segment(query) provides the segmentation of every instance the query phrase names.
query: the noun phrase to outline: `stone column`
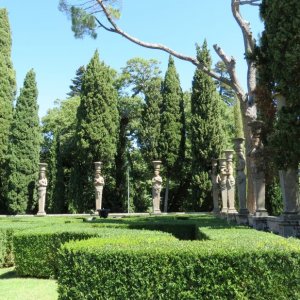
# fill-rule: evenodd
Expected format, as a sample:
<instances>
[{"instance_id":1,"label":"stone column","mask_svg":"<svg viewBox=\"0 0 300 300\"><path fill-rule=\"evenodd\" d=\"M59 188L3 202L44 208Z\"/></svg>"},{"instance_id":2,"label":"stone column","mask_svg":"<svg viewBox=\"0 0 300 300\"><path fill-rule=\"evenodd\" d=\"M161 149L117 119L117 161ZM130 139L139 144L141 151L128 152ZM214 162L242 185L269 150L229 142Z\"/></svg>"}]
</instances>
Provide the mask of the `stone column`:
<instances>
[{"instance_id":1,"label":"stone column","mask_svg":"<svg viewBox=\"0 0 300 300\"><path fill-rule=\"evenodd\" d=\"M96 211L101 210L102 208L102 197L103 189L104 183L105 185L104 179L101 175L101 170L102 162L94 162L95 168L94 187L95 185L95 203Z\"/></svg>"},{"instance_id":2,"label":"stone column","mask_svg":"<svg viewBox=\"0 0 300 300\"><path fill-rule=\"evenodd\" d=\"M265 182L264 151L264 147L261 138L261 134L263 125L263 121L259 121L255 120L247 124L251 127L252 138L251 139L251 148L248 154L250 158L251 172L252 172L253 180L254 197L255 197L256 206L255 217L264 217L269 216L265 207Z\"/></svg>"},{"instance_id":3,"label":"stone column","mask_svg":"<svg viewBox=\"0 0 300 300\"><path fill-rule=\"evenodd\" d=\"M162 162L157 160L158 161L152 161L154 168L154 176L152 179L152 193L153 209L153 213L159 214L160 212L161 214L160 205L160 195L162 187L162 179L159 173L160 173L160 167Z\"/></svg>"},{"instance_id":4,"label":"stone column","mask_svg":"<svg viewBox=\"0 0 300 300\"><path fill-rule=\"evenodd\" d=\"M46 215L45 208L46 194L46 190L48 183L46 176L46 170L47 164L45 163L39 163L39 172L38 191L38 211L37 215L40 216L44 216Z\"/></svg>"},{"instance_id":5,"label":"stone column","mask_svg":"<svg viewBox=\"0 0 300 300\"><path fill-rule=\"evenodd\" d=\"M234 150L226 150L224 151L226 159L227 177L227 183L226 181L227 186L228 204L228 213L230 214L237 213L236 209L235 208L235 179L233 173L233 156Z\"/></svg>"},{"instance_id":6,"label":"stone column","mask_svg":"<svg viewBox=\"0 0 300 300\"><path fill-rule=\"evenodd\" d=\"M221 158L220 160L219 158L219 166L220 170L218 175L217 177L217 181L220 187L221 192L222 206L221 213L227 213L228 211L228 207L227 200L228 202L227 187L227 176L226 159Z\"/></svg>"},{"instance_id":7,"label":"stone column","mask_svg":"<svg viewBox=\"0 0 300 300\"><path fill-rule=\"evenodd\" d=\"M213 206L213 213L217 213L216 214L220 212L219 205L219 185L217 180L218 174L218 169L217 171L218 163L217 159L212 159L212 170L211 174L212 186Z\"/></svg>"}]
</instances>

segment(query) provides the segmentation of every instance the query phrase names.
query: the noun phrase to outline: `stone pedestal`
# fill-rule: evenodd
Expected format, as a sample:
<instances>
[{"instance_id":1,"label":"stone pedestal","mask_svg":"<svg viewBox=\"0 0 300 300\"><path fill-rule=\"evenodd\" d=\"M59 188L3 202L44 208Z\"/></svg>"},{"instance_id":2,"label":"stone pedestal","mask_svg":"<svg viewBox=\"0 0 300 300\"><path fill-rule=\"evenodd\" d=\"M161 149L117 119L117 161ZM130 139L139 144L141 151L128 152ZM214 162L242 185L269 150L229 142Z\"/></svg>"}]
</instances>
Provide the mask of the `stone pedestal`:
<instances>
[{"instance_id":1,"label":"stone pedestal","mask_svg":"<svg viewBox=\"0 0 300 300\"><path fill-rule=\"evenodd\" d=\"M235 180L233 174L233 155L234 151L232 150L226 150L224 151L226 159L227 179L226 185L227 185L228 208L228 214L237 214L237 212L235 208Z\"/></svg>"},{"instance_id":2,"label":"stone pedestal","mask_svg":"<svg viewBox=\"0 0 300 300\"><path fill-rule=\"evenodd\" d=\"M279 222L279 235L283 236L284 237L300 237L300 226L299 221L281 221L283 222Z\"/></svg>"},{"instance_id":3,"label":"stone pedestal","mask_svg":"<svg viewBox=\"0 0 300 300\"><path fill-rule=\"evenodd\" d=\"M45 209L46 195L46 191L48 183L46 176L46 170L47 164L45 163L39 163L39 172L38 191L38 211L37 216L45 216L46 214Z\"/></svg>"},{"instance_id":4,"label":"stone pedestal","mask_svg":"<svg viewBox=\"0 0 300 300\"><path fill-rule=\"evenodd\" d=\"M218 171L217 169L218 163L217 159L212 159L212 171L211 175L212 185L213 206L213 213L217 214L220 212L219 205L219 185L217 179L218 175Z\"/></svg>"},{"instance_id":5,"label":"stone pedestal","mask_svg":"<svg viewBox=\"0 0 300 300\"><path fill-rule=\"evenodd\" d=\"M98 211L102 209L102 196L104 184L105 184L104 179L101 175L101 172L102 162L94 162L95 168L94 187L95 185L95 210Z\"/></svg>"},{"instance_id":6,"label":"stone pedestal","mask_svg":"<svg viewBox=\"0 0 300 300\"><path fill-rule=\"evenodd\" d=\"M219 185L221 191L221 195L222 205L221 213L227 213L228 211L228 207L227 203L228 199L227 192L227 174L226 163L226 159L221 158L220 160L219 158L219 166L220 170L218 175L217 176L217 181Z\"/></svg>"},{"instance_id":7,"label":"stone pedestal","mask_svg":"<svg viewBox=\"0 0 300 300\"><path fill-rule=\"evenodd\" d=\"M279 173L281 189L283 198L284 210L283 214L286 215L298 215L300 212L299 186L298 177L298 170L296 169L289 169L285 170L280 170Z\"/></svg>"},{"instance_id":8,"label":"stone pedestal","mask_svg":"<svg viewBox=\"0 0 300 300\"><path fill-rule=\"evenodd\" d=\"M264 149L263 144L261 140L261 134L263 125L263 121L253 121L248 124L251 128L252 135L251 142L251 149L248 154L250 158L251 171L253 180L253 184L254 196L256 204L256 208L255 215L257 217L264 217L269 216L265 207L265 180L264 153Z\"/></svg>"},{"instance_id":9,"label":"stone pedestal","mask_svg":"<svg viewBox=\"0 0 300 300\"><path fill-rule=\"evenodd\" d=\"M237 223L240 225L249 225L248 217L249 215L247 212L246 214L238 213L236 217Z\"/></svg>"},{"instance_id":10,"label":"stone pedestal","mask_svg":"<svg viewBox=\"0 0 300 300\"><path fill-rule=\"evenodd\" d=\"M267 231L268 229L268 218L266 217L255 216L257 215L253 216L253 228L257 229L255 230Z\"/></svg>"},{"instance_id":11,"label":"stone pedestal","mask_svg":"<svg viewBox=\"0 0 300 300\"><path fill-rule=\"evenodd\" d=\"M161 213L160 206L160 195L162 187L162 179L159 173L160 173L160 167L162 162L160 161L152 161L154 168L154 176L152 179L152 195L153 209L153 213L155 214L159 214Z\"/></svg>"}]
</instances>

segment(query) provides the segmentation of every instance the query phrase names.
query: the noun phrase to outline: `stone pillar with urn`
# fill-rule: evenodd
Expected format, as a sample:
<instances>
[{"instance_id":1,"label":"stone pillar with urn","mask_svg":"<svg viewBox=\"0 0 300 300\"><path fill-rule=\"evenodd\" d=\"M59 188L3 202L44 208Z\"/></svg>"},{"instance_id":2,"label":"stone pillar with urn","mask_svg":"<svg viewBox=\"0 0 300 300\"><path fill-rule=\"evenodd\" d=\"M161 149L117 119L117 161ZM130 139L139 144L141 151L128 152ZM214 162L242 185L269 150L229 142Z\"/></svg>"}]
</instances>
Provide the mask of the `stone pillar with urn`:
<instances>
[{"instance_id":1,"label":"stone pillar with urn","mask_svg":"<svg viewBox=\"0 0 300 300\"><path fill-rule=\"evenodd\" d=\"M159 214L161 213L160 206L160 195L162 187L162 179L160 175L160 167L162 162L158 160L154 161L152 161L154 168L154 176L152 179L152 193L153 209L153 213L155 214Z\"/></svg>"},{"instance_id":2,"label":"stone pillar with urn","mask_svg":"<svg viewBox=\"0 0 300 300\"><path fill-rule=\"evenodd\" d=\"M95 203L96 211L101 210L102 208L102 197L103 189L104 183L105 185L104 179L101 175L101 172L102 162L94 162L95 168L94 187L95 185Z\"/></svg>"},{"instance_id":3,"label":"stone pillar with urn","mask_svg":"<svg viewBox=\"0 0 300 300\"><path fill-rule=\"evenodd\" d=\"M39 163L39 171L38 190L38 211L37 216L45 216L46 214L45 209L46 195L46 191L48 183L46 176L46 172L47 164L45 163Z\"/></svg>"}]
</instances>

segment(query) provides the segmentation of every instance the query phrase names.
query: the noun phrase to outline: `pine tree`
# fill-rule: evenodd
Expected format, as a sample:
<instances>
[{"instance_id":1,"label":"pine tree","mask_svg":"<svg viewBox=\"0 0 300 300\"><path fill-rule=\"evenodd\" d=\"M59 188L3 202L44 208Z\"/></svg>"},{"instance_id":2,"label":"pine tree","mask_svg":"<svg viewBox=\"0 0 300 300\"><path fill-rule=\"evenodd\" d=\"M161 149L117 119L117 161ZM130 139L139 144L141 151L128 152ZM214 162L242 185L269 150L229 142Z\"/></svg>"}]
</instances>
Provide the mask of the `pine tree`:
<instances>
[{"instance_id":1,"label":"pine tree","mask_svg":"<svg viewBox=\"0 0 300 300\"><path fill-rule=\"evenodd\" d=\"M7 177L6 170L7 166L6 163L8 144L8 137L13 115L13 102L16 88L15 75L11 60L11 35L7 11L4 9L0 9L0 212L4 212L6 205L5 195L6 193L6 185L5 178Z\"/></svg>"},{"instance_id":2,"label":"pine tree","mask_svg":"<svg viewBox=\"0 0 300 300\"><path fill-rule=\"evenodd\" d=\"M94 171L94 161L103 161L106 184L104 191L103 197L108 194L109 188L112 183L114 159L116 152L119 123L117 105L117 93L113 85L113 74L112 70L99 60L99 55L97 50L89 63L84 74L82 81L81 101L77 113L78 124L77 125L77 145L78 153L71 176L71 184L70 191L71 193L69 209L73 211L85 211L94 208L94 189L93 185Z\"/></svg>"},{"instance_id":3,"label":"pine tree","mask_svg":"<svg viewBox=\"0 0 300 300\"><path fill-rule=\"evenodd\" d=\"M33 209L36 204L36 183L38 179L40 146L41 142L41 133L39 124L37 98L38 94L35 76L35 72L31 69L26 75L24 81L24 85L17 100L14 116L11 128L9 151L8 176L8 192L7 194L8 208L9 213L24 213Z\"/></svg>"},{"instance_id":4,"label":"pine tree","mask_svg":"<svg viewBox=\"0 0 300 300\"><path fill-rule=\"evenodd\" d=\"M166 213L168 206L169 191L170 183L170 179L178 179L180 175L178 169L180 162L183 158L179 155L181 154L182 128L183 127L182 120L183 94L180 85L180 80L175 67L174 60L170 55L168 66L162 87L162 93L163 101L161 109L161 141L160 143L162 160L166 173L166 180L167 178L165 197L164 210Z\"/></svg>"},{"instance_id":5,"label":"pine tree","mask_svg":"<svg viewBox=\"0 0 300 300\"><path fill-rule=\"evenodd\" d=\"M222 149L222 145L224 138L224 132L222 128L221 110L220 103L222 101L216 91L216 87L212 79L198 68L194 75L192 85L191 108L191 127L190 132L191 136L192 168L192 178L193 200L192 209L196 211L200 209L205 210L210 209L212 204L211 195L211 184L209 172L211 168L211 158L218 158ZM197 45L197 58L209 67L211 66L211 60L205 40L202 47Z\"/></svg>"}]
</instances>

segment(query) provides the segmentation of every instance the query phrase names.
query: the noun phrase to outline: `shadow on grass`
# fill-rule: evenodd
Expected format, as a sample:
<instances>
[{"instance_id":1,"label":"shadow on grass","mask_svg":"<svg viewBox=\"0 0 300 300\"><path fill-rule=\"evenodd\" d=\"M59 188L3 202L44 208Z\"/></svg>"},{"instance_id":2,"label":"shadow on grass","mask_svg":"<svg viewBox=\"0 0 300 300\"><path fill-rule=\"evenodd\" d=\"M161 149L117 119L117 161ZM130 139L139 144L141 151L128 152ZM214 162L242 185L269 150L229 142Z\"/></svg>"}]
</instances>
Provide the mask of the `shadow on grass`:
<instances>
[{"instance_id":1,"label":"shadow on grass","mask_svg":"<svg viewBox=\"0 0 300 300\"><path fill-rule=\"evenodd\" d=\"M1 271L2 271L0 275L0 280L5 279L12 279L19 278L14 270L8 269L10 270L5 271L5 269L3 273L3 270L0 270Z\"/></svg>"}]
</instances>

